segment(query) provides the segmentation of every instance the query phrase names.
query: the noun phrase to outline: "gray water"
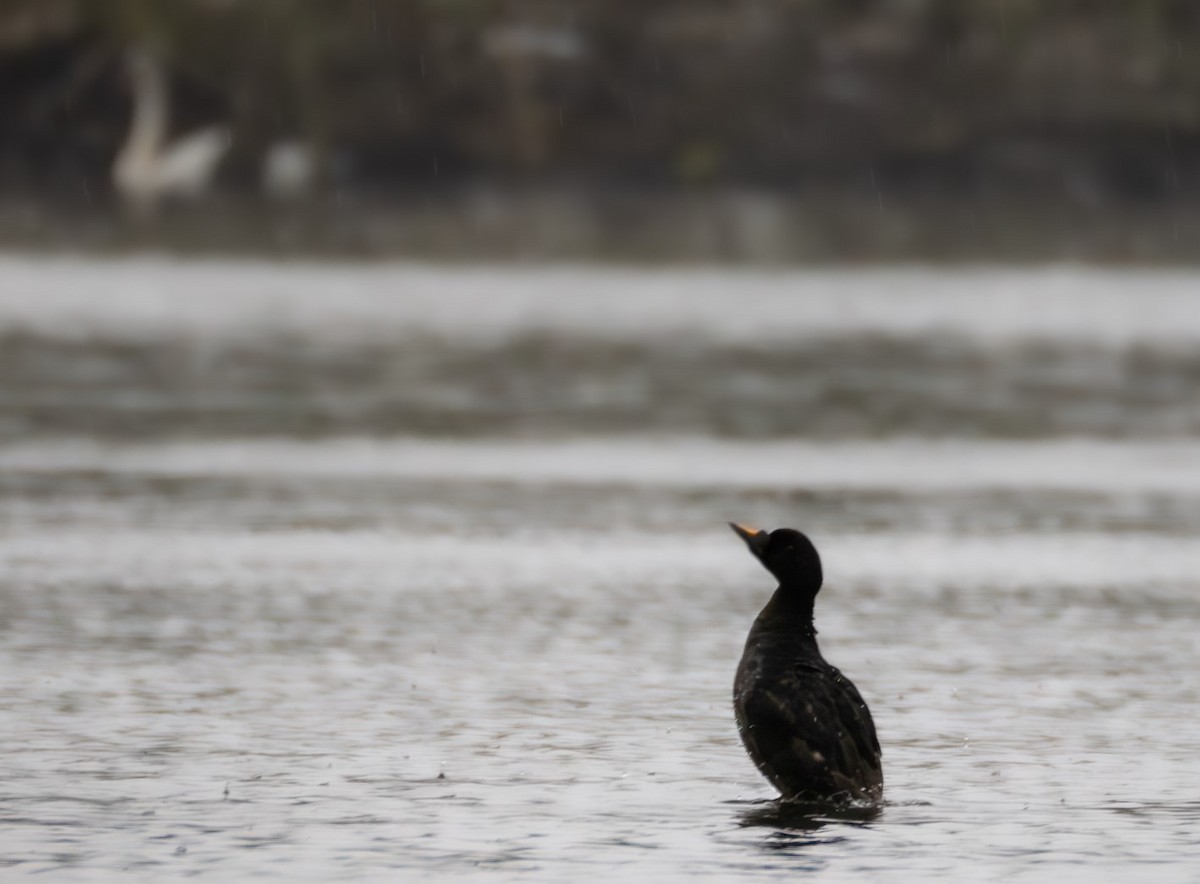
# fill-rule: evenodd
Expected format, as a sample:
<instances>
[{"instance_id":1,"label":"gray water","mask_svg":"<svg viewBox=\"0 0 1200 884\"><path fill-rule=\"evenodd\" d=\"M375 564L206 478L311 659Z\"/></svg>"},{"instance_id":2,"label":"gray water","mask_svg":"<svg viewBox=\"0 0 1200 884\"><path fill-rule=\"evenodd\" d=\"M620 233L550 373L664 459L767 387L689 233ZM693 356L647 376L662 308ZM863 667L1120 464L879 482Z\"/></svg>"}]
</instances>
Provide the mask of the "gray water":
<instances>
[{"instance_id":1,"label":"gray water","mask_svg":"<svg viewBox=\"0 0 1200 884\"><path fill-rule=\"evenodd\" d=\"M787 273L189 263L10 258L0 261L0 874L74 880L279 877L289 879L697 879L1196 881L1200 876L1200 629L1200 275L1054 269ZM772 586L724 522L801 526L823 551L827 581L816 611L822 647L870 702L884 748L887 805L871 820L783 812L738 745L728 695L743 636Z\"/></svg>"}]
</instances>

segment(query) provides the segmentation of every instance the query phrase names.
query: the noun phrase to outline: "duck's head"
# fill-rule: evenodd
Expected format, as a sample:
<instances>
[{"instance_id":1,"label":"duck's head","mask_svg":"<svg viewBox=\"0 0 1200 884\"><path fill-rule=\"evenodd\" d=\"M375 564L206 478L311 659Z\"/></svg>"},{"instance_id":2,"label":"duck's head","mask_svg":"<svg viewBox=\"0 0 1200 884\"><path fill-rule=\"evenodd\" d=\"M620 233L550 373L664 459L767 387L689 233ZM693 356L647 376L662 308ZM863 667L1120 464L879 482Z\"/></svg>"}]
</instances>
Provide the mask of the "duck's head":
<instances>
[{"instance_id":1,"label":"duck's head","mask_svg":"<svg viewBox=\"0 0 1200 884\"><path fill-rule=\"evenodd\" d=\"M823 575L820 557L810 539L799 531L789 528L781 528L770 532L754 529L731 521L730 526L746 543L750 550L769 572L778 579L781 585L804 589L814 594L819 590L823 580Z\"/></svg>"}]
</instances>

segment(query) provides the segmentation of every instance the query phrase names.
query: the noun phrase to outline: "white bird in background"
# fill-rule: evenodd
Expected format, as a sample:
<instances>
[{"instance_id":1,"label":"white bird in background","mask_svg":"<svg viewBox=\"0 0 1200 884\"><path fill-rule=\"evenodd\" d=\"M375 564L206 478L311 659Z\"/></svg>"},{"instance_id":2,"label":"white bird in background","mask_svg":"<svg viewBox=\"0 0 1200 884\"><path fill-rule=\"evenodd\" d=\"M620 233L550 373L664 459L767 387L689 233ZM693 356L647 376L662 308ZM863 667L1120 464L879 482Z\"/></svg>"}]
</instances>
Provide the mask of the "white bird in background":
<instances>
[{"instance_id":1,"label":"white bird in background","mask_svg":"<svg viewBox=\"0 0 1200 884\"><path fill-rule=\"evenodd\" d=\"M206 127L165 144L169 115L166 79L160 65L149 52L135 50L129 54L128 64L134 102L130 131L114 162L113 183L116 190L136 212L151 215L162 198L197 198L207 190L220 160L230 147L230 132L223 126Z\"/></svg>"},{"instance_id":2,"label":"white bird in background","mask_svg":"<svg viewBox=\"0 0 1200 884\"><path fill-rule=\"evenodd\" d=\"M273 144L265 153L262 164L262 188L267 197L279 200L290 200L299 199L310 194L313 188L317 166L312 150L300 140L285 140Z\"/></svg>"}]
</instances>

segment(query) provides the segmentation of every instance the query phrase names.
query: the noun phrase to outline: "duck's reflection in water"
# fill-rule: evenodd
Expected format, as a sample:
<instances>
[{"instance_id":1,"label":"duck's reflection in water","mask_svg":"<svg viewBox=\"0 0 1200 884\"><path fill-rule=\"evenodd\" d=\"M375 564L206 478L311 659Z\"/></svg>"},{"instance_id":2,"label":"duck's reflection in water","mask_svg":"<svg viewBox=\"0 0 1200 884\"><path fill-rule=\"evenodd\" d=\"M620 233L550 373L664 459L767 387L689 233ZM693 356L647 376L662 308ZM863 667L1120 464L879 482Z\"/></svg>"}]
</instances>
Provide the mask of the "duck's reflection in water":
<instances>
[{"instance_id":1,"label":"duck's reflection in water","mask_svg":"<svg viewBox=\"0 0 1200 884\"><path fill-rule=\"evenodd\" d=\"M863 803L840 804L836 803L773 800L754 802L740 811L737 824L743 828L760 828L772 830L762 843L762 847L775 851L786 851L809 847L819 844L835 844L847 839L836 831L843 826L863 827L869 824L882 813L882 805Z\"/></svg>"}]
</instances>

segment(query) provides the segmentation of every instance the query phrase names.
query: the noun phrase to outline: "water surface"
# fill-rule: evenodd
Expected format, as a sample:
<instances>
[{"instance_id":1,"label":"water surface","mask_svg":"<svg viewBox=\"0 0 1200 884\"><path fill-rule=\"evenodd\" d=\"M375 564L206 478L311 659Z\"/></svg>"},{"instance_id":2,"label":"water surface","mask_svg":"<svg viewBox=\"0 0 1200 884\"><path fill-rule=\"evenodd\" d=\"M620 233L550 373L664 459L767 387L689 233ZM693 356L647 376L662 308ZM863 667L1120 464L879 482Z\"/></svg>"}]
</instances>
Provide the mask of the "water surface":
<instances>
[{"instance_id":1,"label":"water surface","mask_svg":"<svg viewBox=\"0 0 1200 884\"><path fill-rule=\"evenodd\" d=\"M7 258L0 269L0 722L6 775L0 789L0 862L6 878L45 873L71 880L285 877L289 879L785 879L1190 881L1200 868L1197 709L1200 663L1200 392L1193 276L1072 271L918 270L784 274L196 264ZM871 821L782 816L736 740L728 692L745 633L772 586L724 524L729 519L806 528L822 550L828 583L817 604L822 646L870 702L885 750L888 806Z\"/></svg>"}]
</instances>

